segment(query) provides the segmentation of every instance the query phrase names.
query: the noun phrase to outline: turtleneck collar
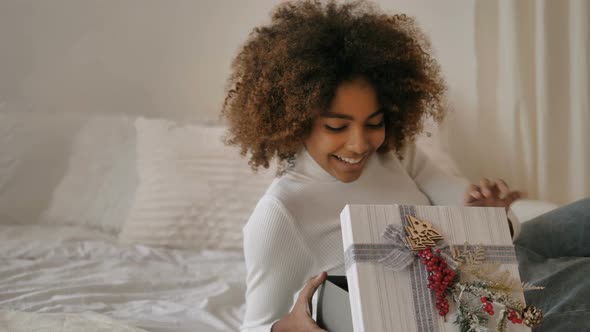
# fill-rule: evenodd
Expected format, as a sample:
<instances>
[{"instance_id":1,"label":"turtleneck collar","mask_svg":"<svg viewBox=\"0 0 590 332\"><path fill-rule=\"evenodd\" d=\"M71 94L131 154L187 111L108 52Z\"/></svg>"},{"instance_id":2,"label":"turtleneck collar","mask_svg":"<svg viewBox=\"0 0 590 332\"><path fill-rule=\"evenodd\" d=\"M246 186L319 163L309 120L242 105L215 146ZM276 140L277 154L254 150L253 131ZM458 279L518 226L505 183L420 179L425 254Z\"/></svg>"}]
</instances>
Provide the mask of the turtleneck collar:
<instances>
[{"instance_id":1,"label":"turtleneck collar","mask_svg":"<svg viewBox=\"0 0 590 332\"><path fill-rule=\"evenodd\" d=\"M314 180L332 182L339 182L339 180L322 168L309 153L305 147L302 147L299 152L295 156L294 165L286 172L295 176L303 176Z\"/></svg>"}]
</instances>

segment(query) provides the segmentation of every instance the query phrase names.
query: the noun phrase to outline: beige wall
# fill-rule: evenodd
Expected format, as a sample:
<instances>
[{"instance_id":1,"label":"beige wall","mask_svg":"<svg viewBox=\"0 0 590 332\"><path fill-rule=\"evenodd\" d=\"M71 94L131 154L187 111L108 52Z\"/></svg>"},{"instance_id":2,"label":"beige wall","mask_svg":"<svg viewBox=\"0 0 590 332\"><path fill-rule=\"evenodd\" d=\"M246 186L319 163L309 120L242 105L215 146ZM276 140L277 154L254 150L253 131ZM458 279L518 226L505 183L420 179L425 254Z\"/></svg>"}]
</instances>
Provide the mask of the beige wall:
<instances>
[{"instance_id":1,"label":"beige wall","mask_svg":"<svg viewBox=\"0 0 590 332\"><path fill-rule=\"evenodd\" d=\"M268 21L270 11L279 1L271 0L109 0L0 0L0 99L19 108L79 112L120 112L208 121L217 120L224 92L224 86L232 58L253 27ZM451 87L450 96L454 105L460 108L475 106L473 43L473 3L469 0L424 1L408 0L384 1L377 1L384 10L399 10L415 16L430 36Z\"/></svg>"}]
</instances>

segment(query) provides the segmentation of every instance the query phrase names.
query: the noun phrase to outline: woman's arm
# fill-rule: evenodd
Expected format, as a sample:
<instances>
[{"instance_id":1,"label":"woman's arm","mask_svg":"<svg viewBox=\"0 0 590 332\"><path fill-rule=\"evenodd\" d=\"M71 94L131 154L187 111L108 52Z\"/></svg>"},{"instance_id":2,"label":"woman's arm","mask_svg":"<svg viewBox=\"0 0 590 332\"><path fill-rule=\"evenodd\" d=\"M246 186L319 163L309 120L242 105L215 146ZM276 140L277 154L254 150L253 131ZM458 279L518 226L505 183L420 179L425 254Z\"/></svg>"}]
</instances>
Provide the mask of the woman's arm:
<instances>
[{"instance_id":1,"label":"woman's arm","mask_svg":"<svg viewBox=\"0 0 590 332\"><path fill-rule=\"evenodd\" d=\"M304 243L291 215L277 199L265 196L259 202L244 229L244 249L247 273L246 311L241 331L256 332L269 332L275 322L287 315L294 303L295 295L306 283L311 273L313 266L313 257Z\"/></svg>"},{"instance_id":2,"label":"woman's arm","mask_svg":"<svg viewBox=\"0 0 590 332\"><path fill-rule=\"evenodd\" d=\"M498 180L493 182L483 179L479 185L472 184L465 178L445 172L441 169L418 147L414 144L407 148L402 164L422 192L427 195L432 205L469 206L481 206L504 207L506 211L511 234L514 240L517 238L520 232L521 226L520 222L509 208L512 203L521 197L521 193L517 191L511 191L503 180Z\"/></svg>"},{"instance_id":3,"label":"woman's arm","mask_svg":"<svg viewBox=\"0 0 590 332\"><path fill-rule=\"evenodd\" d=\"M401 162L407 172L414 181L418 187L429 199L432 205L460 206L464 206L464 195L470 183L466 178L447 173L440 168L418 147L414 143L406 148L404 158Z\"/></svg>"}]
</instances>

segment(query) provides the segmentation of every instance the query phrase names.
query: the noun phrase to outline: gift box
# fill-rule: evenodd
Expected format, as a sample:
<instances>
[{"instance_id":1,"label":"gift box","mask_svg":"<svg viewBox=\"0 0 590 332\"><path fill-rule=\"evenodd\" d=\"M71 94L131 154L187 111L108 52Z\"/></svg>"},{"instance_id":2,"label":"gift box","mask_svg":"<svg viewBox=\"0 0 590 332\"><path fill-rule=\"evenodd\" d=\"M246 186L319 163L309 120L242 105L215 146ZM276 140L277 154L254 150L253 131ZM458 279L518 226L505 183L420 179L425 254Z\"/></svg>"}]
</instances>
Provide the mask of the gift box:
<instances>
[{"instance_id":1,"label":"gift box","mask_svg":"<svg viewBox=\"0 0 590 332\"><path fill-rule=\"evenodd\" d=\"M345 276L329 275L318 290L317 315L316 319L319 327L331 332L353 332L352 319L347 280Z\"/></svg>"},{"instance_id":2,"label":"gift box","mask_svg":"<svg viewBox=\"0 0 590 332\"><path fill-rule=\"evenodd\" d=\"M493 283L486 279L501 278L499 282L509 280L512 286L521 285L516 257L504 208L449 207L388 205L347 205L341 214L341 222L352 325L355 331L402 331L406 332L467 331L477 331L477 326L486 327L491 331L497 330L500 318L505 331L531 331L524 323L524 298L522 288L511 289L509 298L493 292L500 283ZM459 266L472 273L459 278L459 271L454 277L450 271ZM443 277L437 280L436 268L431 261L448 267L439 269ZM436 289L445 289L443 299L437 298ZM484 279L477 279L472 275L478 275ZM490 276L483 275L490 269ZM447 298L447 310L444 302ZM461 319L457 320L459 311Z\"/></svg>"}]
</instances>

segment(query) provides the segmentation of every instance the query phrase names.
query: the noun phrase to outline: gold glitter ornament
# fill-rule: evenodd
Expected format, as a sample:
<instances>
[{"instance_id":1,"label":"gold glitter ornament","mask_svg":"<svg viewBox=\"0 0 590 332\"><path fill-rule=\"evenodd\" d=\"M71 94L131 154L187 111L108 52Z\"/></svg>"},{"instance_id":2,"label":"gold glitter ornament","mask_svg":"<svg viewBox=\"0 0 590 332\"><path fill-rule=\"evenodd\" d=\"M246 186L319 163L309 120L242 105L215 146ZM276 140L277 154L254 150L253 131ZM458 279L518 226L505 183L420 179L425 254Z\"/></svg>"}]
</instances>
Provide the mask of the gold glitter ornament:
<instances>
[{"instance_id":1,"label":"gold glitter ornament","mask_svg":"<svg viewBox=\"0 0 590 332\"><path fill-rule=\"evenodd\" d=\"M527 305L523 311L522 315L524 323L529 327L534 327L542 323L543 319L543 315L542 310L532 305Z\"/></svg>"}]
</instances>

